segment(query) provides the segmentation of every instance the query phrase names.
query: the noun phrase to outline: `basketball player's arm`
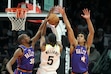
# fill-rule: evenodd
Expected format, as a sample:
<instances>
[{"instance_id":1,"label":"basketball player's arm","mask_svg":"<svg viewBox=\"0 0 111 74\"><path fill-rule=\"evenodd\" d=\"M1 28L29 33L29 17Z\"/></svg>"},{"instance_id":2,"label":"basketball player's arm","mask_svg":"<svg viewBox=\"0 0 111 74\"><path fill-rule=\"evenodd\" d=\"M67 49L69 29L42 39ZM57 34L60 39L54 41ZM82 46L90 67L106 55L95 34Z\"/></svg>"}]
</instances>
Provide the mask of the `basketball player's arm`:
<instances>
[{"instance_id":1,"label":"basketball player's arm","mask_svg":"<svg viewBox=\"0 0 111 74\"><path fill-rule=\"evenodd\" d=\"M37 33L36 34L32 39L32 46L34 46L37 41L41 36L41 30L42 30L44 25L46 25L48 20L46 19L45 19L39 28Z\"/></svg>"},{"instance_id":2,"label":"basketball player's arm","mask_svg":"<svg viewBox=\"0 0 111 74\"><path fill-rule=\"evenodd\" d=\"M45 51L46 44L45 39L45 37L43 36L41 36L40 43L40 47L41 51Z\"/></svg>"},{"instance_id":3,"label":"basketball player's arm","mask_svg":"<svg viewBox=\"0 0 111 74\"><path fill-rule=\"evenodd\" d=\"M62 15L63 19L67 29L68 34L68 38L70 45L70 52L72 55L72 51L73 52L76 45L77 45L77 41L74 35L73 29L72 29L69 21L65 12L64 8L60 7L59 6L59 11Z\"/></svg>"},{"instance_id":4,"label":"basketball player's arm","mask_svg":"<svg viewBox=\"0 0 111 74\"><path fill-rule=\"evenodd\" d=\"M14 64L18 57L21 57L19 56L23 55L23 53L21 49L19 47L14 53L13 57L12 57L6 65L7 70L10 74L14 74L13 70L12 69L12 65Z\"/></svg>"},{"instance_id":5,"label":"basketball player's arm","mask_svg":"<svg viewBox=\"0 0 111 74\"><path fill-rule=\"evenodd\" d=\"M41 30L42 30L44 25L46 25L48 21L48 17L49 17L52 12L53 14L54 8L55 7L52 7L49 12L47 16L44 20L40 27L39 27L38 31L34 37L32 39L32 46L34 46L36 42L41 36ZM45 32L44 31L44 33L45 33Z\"/></svg>"},{"instance_id":6,"label":"basketball player's arm","mask_svg":"<svg viewBox=\"0 0 111 74\"><path fill-rule=\"evenodd\" d=\"M90 18L90 9L89 11L86 7L86 9L83 9L84 16L83 14L81 15L84 19L85 18L86 21L88 26L89 33L87 39L87 43L88 53L89 55L90 49L91 44L92 46L94 34L94 30L93 25Z\"/></svg>"},{"instance_id":7,"label":"basketball player's arm","mask_svg":"<svg viewBox=\"0 0 111 74\"><path fill-rule=\"evenodd\" d=\"M46 29L46 24L44 24L42 29L41 32L40 45L41 52L42 51L46 50L45 49L46 41L45 41ZM45 20L48 20L48 17L46 17Z\"/></svg>"},{"instance_id":8,"label":"basketball player's arm","mask_svg":"<svg viewBox=\"0 0 111 74\"><path fill-rule=\"evenodd\" d=\"M60 52L62 52L63 48L61 41L57 41L57 45L58 44L60 48Z\"/></svg>"}]
</instances>

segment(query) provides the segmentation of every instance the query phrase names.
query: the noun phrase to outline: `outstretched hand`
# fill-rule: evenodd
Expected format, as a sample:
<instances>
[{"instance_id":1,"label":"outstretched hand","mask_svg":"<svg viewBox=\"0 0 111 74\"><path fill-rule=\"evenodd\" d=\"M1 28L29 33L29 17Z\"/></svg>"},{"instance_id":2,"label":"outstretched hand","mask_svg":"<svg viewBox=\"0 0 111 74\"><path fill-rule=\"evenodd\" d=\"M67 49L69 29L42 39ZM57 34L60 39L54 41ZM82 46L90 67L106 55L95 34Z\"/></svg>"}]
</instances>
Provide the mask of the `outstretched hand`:
<instances>
[{"instance_id":1,"label":"outstretched hand","mask_svg":"<svg viewBox=\"0 0 111 74\"><path fill-rule=\"evenodd\" d=\"M59 13L61 13L63 16L65 12L65 8L60 6L57 6Z\"/></svg>"},{"instance_id":2,"label":"outstretched hand","mask_svg":"<svg viewBox=\"0 0 111 74\"><path fill-rule=\"evenodd\" d=\"M47 16L47 20L48 18L50 15L50 14L54 13L55 7L52 7L49 12Z\"/></svg>"},{"instance_id":3,"label":"outstretched hand","mask_svg":"<svg viewBox=\"0 0 111 74\"><path fill-rule=\"evenodd\" d=\"M83 14L81 14L82 17L86 19L89 19L90 17L90 10L89 10L86 8L82 10L83 12Z\"/></svg>"},{"instance_id":4,"label":"outstretched hand","mask_svg":"<svg viewBox=\"0 0 111 74\"><path fill-rule=\"evenodd\" d=\"M53 13L55 9L55 7L52 7L49 12L49 14Z\"/></svg>"}]
</instances>

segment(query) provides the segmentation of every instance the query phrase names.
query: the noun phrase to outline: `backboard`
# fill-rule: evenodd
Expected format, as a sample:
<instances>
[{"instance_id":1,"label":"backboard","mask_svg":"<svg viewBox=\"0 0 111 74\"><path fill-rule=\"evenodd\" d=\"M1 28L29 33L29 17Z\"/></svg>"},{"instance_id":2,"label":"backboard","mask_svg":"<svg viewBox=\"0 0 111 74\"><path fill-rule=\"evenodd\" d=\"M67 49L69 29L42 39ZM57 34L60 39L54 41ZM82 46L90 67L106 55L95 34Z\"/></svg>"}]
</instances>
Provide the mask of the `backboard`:
<instances>
[{"instance_id":1,"label":"backboard","mask_svg":"<svg viewBox=\"0 0 111 74\"><path fill-rule=\"evenodd\" d=\"M44 10L47 10L46 6L48 5L46 4L50 4L46 2L52 1L53 3L53 5L52 6L56 4L57 5L63 6L63 0L51 0L47 1L43 0L16 0L18 1L14 0L6 0L4 1L4 5L2 5L2 1L4 0L1 1L1 6L4 6L4 9L3 7L4 12L0 12L0 20L7 20L8 18L6 17L8 17L5 11L5 8L9 8L16 7L19 3L23 2L32 4L33 8L32 10L28 12L27 17L27 19L32 19L30 20L35 19L44 19L47 15L48 12ZM36 14L36 7L38 4L38 2L41 8L41 10L42 12L38 14L37 12ZM20 7L25 8L26 6L24 4ZM60 16L62 15L58 14L59 17L62 17ZM12 16L14 16L13 14ZM55 2L56 2L56 3L55 4ZM50 5L50 7L51 7L51 6ZM49 8L48 7L48 9L49 9Z\"/></svg>"}]
</instances>

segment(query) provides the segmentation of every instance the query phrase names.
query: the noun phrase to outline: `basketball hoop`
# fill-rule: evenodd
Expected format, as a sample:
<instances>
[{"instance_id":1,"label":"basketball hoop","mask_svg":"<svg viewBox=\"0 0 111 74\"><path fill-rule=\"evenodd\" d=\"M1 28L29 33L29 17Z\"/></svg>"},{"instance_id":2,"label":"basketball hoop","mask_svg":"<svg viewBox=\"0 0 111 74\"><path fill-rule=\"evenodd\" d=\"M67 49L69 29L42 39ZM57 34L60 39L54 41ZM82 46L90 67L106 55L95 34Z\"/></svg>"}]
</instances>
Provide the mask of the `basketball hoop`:
<instances>
[{"instance_id":1,"label":"basketball hoop","mask_svg":"<svg viewBox=\"0 0 111 74\"><path fill-rule=\"evenodd\" d=\"M25 30L25 23L27 15L28 9L26 8L6 8L6 10L5 10L7 13L8 17L12 24L12 30L18 31Z\"/></svg>"}]
</instances>

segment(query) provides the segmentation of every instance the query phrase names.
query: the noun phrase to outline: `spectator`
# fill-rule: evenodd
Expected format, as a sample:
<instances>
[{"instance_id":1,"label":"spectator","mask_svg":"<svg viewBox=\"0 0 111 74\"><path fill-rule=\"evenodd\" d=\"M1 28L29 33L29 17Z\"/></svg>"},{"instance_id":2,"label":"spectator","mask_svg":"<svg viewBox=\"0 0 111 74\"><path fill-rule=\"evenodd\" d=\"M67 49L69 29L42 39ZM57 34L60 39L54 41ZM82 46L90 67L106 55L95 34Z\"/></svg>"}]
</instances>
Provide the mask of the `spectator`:
<instances>
[{"instance_id":1,"label":"spectator","mask_svg":"<svg viewBox=\"0 0 111 74\"><path fill-rule=\"evenodd\" d=\"M80 24L78 26L78 30L81 32L83 32L87 33L88 31L87 27L88 29L87 23L84 22L86 21L82 20Z\"/></svg>"},{"instance_id":2,"label":"spectator","mask_svg":"<svg viewBox=\"0 0 111 74\"><path fill-rule=\"evenodd\" d=\"M108 50L107 54L109 59L111 60L111 40L109 40L108 44L109 42Z\"/></svg>"},{"instance_id":3,"label":"spectator","mask_svg":"<svg viewBox=\"0 0 111 74\"><path fill-rule=\"evenodd\" d=\"M99 51L96 50L98 49L96 49L94 44L93 43L90 49L89 62L89 73L91 73L91 70L95 65L100 57L100 55Z\"/></svg>"},{"instance_id":4,"label":"spectator","mask_svg":"<svg viewBox=\"0 0 111 74\"><path fill-rule=\"evenodd\" d=\"M2 65L2 67L0 71L0 74L8 74L7 70L6 69L6 65L9 60L6 56L3 60Z\"/></svg>"},{"instance_id":5,"label":"spectator","mask_svg":"<svg viewBox=\"0 0 111 74\"><path fill-rule=\"evenodd\" d=\"M107 43L107 38L104 37L104 30L101 28L99 28L96 33L94 40L94 42L95 46L100 53L101 54L102 54L105 48L103 47L108 45L104 45L109 43Z\"/></svg>"}]
</instances>

